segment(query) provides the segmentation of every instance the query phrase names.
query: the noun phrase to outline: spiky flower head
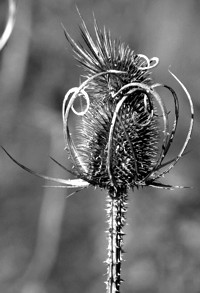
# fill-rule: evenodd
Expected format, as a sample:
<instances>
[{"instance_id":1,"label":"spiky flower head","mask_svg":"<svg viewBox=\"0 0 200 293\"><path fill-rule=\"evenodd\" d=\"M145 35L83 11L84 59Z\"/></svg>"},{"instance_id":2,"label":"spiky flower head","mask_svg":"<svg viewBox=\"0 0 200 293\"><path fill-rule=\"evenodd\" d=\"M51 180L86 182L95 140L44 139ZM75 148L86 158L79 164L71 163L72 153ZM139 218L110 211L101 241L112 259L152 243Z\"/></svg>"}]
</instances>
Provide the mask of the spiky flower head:
<instances>
[{"instance_id":1,"label":"spiky flower head","mask_svg":"<svg viewBox=\"0 0 200 293\"><path fill-rule=\"evenodd\" d=\"M76 58L85 71L84 80L79 87L75 87L68 91L63 102L63 123L66 146L74 165L74 174L88 184L111 190L115 189L122 193L131 188L148 185L159 187L171 188L172 186L159 183L155 181L169 171L183 154L191 134L193 121L193 105L189 94L184 86L174 74L170 72L184 89L190 104L192 117L186 140L178 156L169 162L162 163L170 147L176 130L179 113L178 99L173 89L165 85L152 82L150 70L158 64L158 58L155 57L151 59L141 54L136 54L126 44L111 38L110 31L100 30L94 17L94 28L96 40L94 42L82 18L81 34L86 46L78 45L65 30L65 34L73 49ZM169 128L168 113L163 101L155 89L159 87L166 87L172 95L174 102L174 109L175 117L173 126L171 130ZM71 110L81 118L76 129L76 137L74 141L69 128L69 115ZM78 97L82 97L85 101L85 108L79 111L75 110L73 104ZM165 171L159 172L162 167L166 167Z\"/></svg>"},{"instance_id":2,"label":"spiky flower head","mask_svg":"<svg viewBox=\"0 0 200 293\"><path fill-rule=\"evenodd\" d=\"M158 58L149 58L141 54L136 54L126 45L112 38L109 32L100 30L94 18L94 28L96 40L94 42L82 18L81 34L86 47L77 44L65 30L65 34L74 51L76 58L84 70L84 80L80 85L69 90L64 98L62 111L65 145L73 164L73 171L68 170L54 159L53 160L66 170L74 174L78 178L70 180L61 179L44 176L36 173L19 163L4 150L13 161L29 172L41 177L61 184L68 188L84 188L90 185L108 190L107 205L108 231L108 239L107 278L106 284L108 293L119 293L121 281L121 268L123 249L123 238L124 234L122 229L126 221L125 215L126 213L127 189L143 186L151 186L161 188L172 188L172 185L165 185L157 181L173 168L184 153L192 132L193 122L193 106L191 98L186 88L173 73L169 71L183 89L189 102L191 111L191 119L185 141L177 157L169 161L164 161L172 143L176 131L179 114L179 105L178 98L174 90L168 86L158 83L154 83L151 77L150 69L154 68L158 63ZM171 128L169 121L169 112L166 108L163 98L156 92L158 87L163 87L168 90L174 101L174 109L170 113L174 112L174 122ZM70 118L73 113L80 118L75 125L70 122ZM81 107L77 109L75 101L81 101Z\"/></svg>"},{"instance_id":3,"label":"spiky flower head","mask_svg":"<svg viewBox=\"0 0 200 293\"><path fill-rule=\"evenodd\" d=\"M175 136L179 115L179 102L175 91L167 85L156 83L152 80L150 70L158 65L159 60L155 57L150 59L142 54L137 54L127 45L116 39L112 39L109 31L99 29L95 17L94 22L95 42L91 36L80 14L82 24L80 28L85 46L76 43L64 28L65 35L72 47L76 58L84 70L83 81L80 85L69 90L64 98L62 112L65 147L73 164L73 171L68 170L54 159L53 160L66 170L73 174L78 178L70 180L54 178L38 174L18 162L3 148L13 161L27 171L45 179L59 183L68 188L84 188L90 185L107 189L111 195L113 190L119 194L127 193L127 189L142 186L150 186L170 189L178 186L166 185L157 181L172 169L184 153L192 133L194 112L192 100L187 90L180 80L169 70L170 73L184 90L190 106L191 116L189 127L184 143L178 155L170 161L164 161ZM166 109L164 101L157 91L159 87L167 88L174 102L174 109ZM70 130L70 116L71 112L81 119L75 129L75 139L71 133L74 129ZM75 100L80 98L85 101L85 106L78 111L75 107ZM169 112L174 114L173 125L170 129Z\"/></svg>"}]
</instances>

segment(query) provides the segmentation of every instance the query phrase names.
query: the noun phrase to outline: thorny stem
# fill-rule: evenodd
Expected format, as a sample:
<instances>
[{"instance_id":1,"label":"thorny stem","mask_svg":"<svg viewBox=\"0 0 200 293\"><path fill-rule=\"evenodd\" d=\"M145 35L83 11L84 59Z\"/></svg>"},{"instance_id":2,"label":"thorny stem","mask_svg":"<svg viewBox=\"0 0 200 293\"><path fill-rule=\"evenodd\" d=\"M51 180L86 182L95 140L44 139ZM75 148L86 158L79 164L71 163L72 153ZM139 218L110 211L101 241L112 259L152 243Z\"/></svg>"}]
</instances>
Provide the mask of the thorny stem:
<instances>
[{"instance_id":1,"label":"thorny stem","mask_svg":"<svg viewBox=\"0 0 200 293\"><path fill-rule=\"evenodd\" d=\"M125 235L122 229L125 225L126 221L125 215L127 210L127 194L121 193L116 193L114 194L108 194L107 199L107 210L106 208L107 214L108 230L106 231L108 234L108 257L106 261L107 265L108 265L107 270L107 279L106 283L107 289L107 293L120 293L120 285L123 280L121 278L121 268L123 249L122 250L123 244L123 236Z\"/></svg>"}]
</instances>

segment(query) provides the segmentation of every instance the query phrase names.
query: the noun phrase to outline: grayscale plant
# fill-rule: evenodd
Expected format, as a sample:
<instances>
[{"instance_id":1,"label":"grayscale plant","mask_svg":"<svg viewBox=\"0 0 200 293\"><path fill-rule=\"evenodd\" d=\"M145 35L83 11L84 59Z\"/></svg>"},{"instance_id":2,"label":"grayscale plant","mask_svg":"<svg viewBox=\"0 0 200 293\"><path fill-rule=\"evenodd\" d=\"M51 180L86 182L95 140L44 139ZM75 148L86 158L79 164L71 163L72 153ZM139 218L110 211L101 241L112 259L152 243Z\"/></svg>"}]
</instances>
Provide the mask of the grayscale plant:
<instances>
[{"instance_id":1,"label":"grayscale plant","mask_svg":"<svg viewBox=\"0 0 200 293\"><path fill-rule=\"evenodd\" d=\"M184 154L192 132L194 111L191 97L184 85L173 73L169 71L184 91L190 106L191 118L184 143L178 155L172 160L164 161L172 143L176 132L179 115L179 101L174 89L164 84L156 83L152 80L150 70L156 67L159 61L156 57L150 59L142 54L136 54L126 45L118 40L112 38L110 32L105 29L101 30L94 19L95 42L91 36L82 18L81 34L86 47L75 42L64 28L66 37L71 45L76 58L84 70L83 82L77 87L70 89L64 97L62 112L65 147L73 164L72 170L68 170L54 159L64 169L75 175L76 179L63 179L53 178L36 173L18 162L4 149L14 162L29 172L48 180L54 181L68 188L85 188L90 186L99 187L107 191L108 252L107 265L107 293L120 293L122 256L123 252L123 228L126 222L127 200L128 190L141 187L148 186L167 189L171 189L183 186L175 186L167 185L158 181L162 177L170 171ZM170 110L170 115L174 115L174 121L172 127L169 120L169 111L166 107L162 97L158 94L157 89L162 87L167 89L174 102L174 108ZM75 114L79 119L75 128L70 130L70 114ZM82 106L78 108L74 106L76 100L82 101Z\"/></svg>"}]
</instances>

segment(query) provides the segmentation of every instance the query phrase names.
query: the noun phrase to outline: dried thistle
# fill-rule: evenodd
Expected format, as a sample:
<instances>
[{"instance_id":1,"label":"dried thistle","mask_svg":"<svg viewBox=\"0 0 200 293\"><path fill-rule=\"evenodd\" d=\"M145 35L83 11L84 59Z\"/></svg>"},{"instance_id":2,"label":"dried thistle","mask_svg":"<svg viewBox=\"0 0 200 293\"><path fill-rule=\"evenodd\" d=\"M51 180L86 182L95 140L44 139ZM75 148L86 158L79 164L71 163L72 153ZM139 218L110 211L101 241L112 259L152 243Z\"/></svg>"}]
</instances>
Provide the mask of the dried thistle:
<instances>
[{"instance_id":1,"label":"dried thistle","mask_svg":"<svg viewBox=\"0 0 200 293\"><path fill-rule=\"evenodd\" d=\"M59 183L68 188L85 188L89 186L99 187L108 190L107 202L108 234L107 282L107 293L115 293L120 292L122 255L123 251L123 233L122 229L126 222L125 218L127 207L127 190L147 186L170 189L183 186L166 185L156 180L158 180L171 170L183 155L192 133L194 111L191 98L187 90L180 80L170 71L169 71L183 89L190 105L191 119L185 141L178 155L172 160L163 162L169 150L175 136L179 114L179 102L175 91L169 86L158 83L154 83L149 70L157 66L159 60L155 57L150 59L144 55L135 53L130 48L119 41L111 38L110 31L100 30L94 17L94 27L96 42L92 38L82 18L81 34L86 46L78 45L64 28L66 37L71 45L76 58L83 68L85 73L84 80L79 86L69 90L64 98L62 112L65 147L73 164L73 169L69 171L54 159L53 160L66 170L75 175L77 179L68 180L49 177L36 173L18 162L3 148L10 158L24 169L33 174L52 181ZM174 101L174 123L170 130L169 123L169 115L163 100L155 90L160 87L168 89ZM71 112L81 118L77 127L75 137L71 134L69 121ZM85 108L79 111L75 109L74 103L77 98L85 99Z\"/></svg>"}]
</instances>

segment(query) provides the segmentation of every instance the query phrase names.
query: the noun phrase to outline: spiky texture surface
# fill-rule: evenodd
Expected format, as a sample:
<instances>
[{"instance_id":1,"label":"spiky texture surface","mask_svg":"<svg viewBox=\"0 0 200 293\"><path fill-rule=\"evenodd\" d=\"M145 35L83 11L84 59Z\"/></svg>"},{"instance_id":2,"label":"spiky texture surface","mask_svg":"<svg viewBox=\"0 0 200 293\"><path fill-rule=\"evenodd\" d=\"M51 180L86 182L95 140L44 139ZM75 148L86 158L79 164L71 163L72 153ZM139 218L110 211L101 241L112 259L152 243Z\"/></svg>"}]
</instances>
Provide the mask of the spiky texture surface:
<instances>
[{"instance_id":1,"label":"spiky texture surface","mask_svg":"<svg viewBox=\"0 0 200 293\"><path fill-rule=\"evenodd\" d=\"M112 143L112 152L111 163L113 176L118 188L125 191L128 188L132 188L136 185L138 181L145 177L156 163L159 135L157 119L155 115L149 124L141 127L139 124L147 119L147 113L144 112L144 104L140 97L130 97L123 106L119 114L119 118L116 122ZM84 141L78 145L78 150L88 171L87 175L91 183L102 188L110 189L111 185L110 179L108 175L107 164L108 142L109 132L114 111L115 108L108 101L107 103L98 101L93 103L87 113L83 116L82 124L78 127L79 133L79 140ZM133 114L137 115L137 119L138 125L133 118Z\"/></svg>"},{"instance_id":2,"label":"spiky texture surface","mask_svg":"<svg viewBox=\"0 0 200 293\"><path fill-rule=\"evenodd\" d=\"M111 80L100 77L100 78L95 80L92 84L92 90L94 91L97 85L97 95L102 94L101 90L109 96L111 94L112 90L117 91L121 86L130 82L137 81L146 83L150 83L151 80L149 76L150 74L148 71L140 70L142 63L144 63L144 59L134 53L134 51L127 45L118 40L112 38L109 31L108 33L104 27L104 31L100 30L97 24L96 19L94 19L94 26L96 41L93 40L86 26L84 21L82 19L82 27L80 27L82 37L85 43L86 47L77 44L65 30L66 37L70 43L72 47L75 54L75 57L82 66L87 76L88 77L97 73L112 69L115 70L125 71L127 74L120 77L120 81L112 77ZM94 96L96 94L93 91Z\"/></svg>"}]
</instances>

